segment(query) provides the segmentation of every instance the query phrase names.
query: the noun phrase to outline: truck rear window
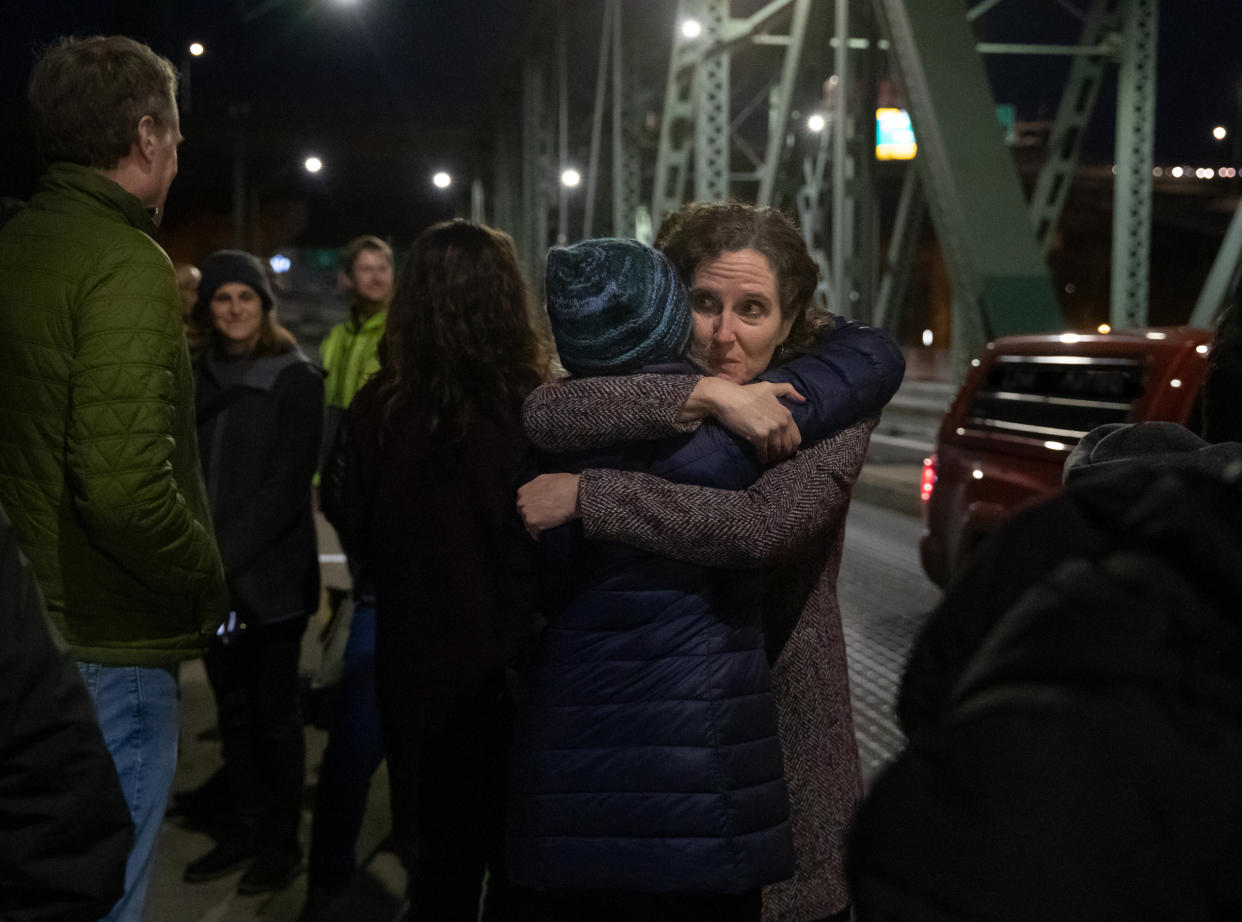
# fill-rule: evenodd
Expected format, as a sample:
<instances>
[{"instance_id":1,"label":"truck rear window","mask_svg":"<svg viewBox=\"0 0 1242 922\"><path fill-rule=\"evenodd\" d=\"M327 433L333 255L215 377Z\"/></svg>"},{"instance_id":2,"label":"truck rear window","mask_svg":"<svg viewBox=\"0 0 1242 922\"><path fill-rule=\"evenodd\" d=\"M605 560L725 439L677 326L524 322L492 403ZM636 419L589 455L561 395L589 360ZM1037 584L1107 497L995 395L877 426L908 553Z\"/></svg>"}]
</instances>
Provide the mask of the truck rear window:
<instances>
[{"instance_id":1,"label":"truck rear window","mask_svg":"<svg viewBox=\"0 0 1242 922\"><path fill-rule=\"evenodd\" d=\"M966 415L966 425L1036 438L1052 439L1072 445L1092 429L1102 424L1127 421L1132 403L1143 394L1143 367L1140 359L1075 356L1036 356L1002 355L996 359L974 396Z\"/></svg>"}]
</instances>

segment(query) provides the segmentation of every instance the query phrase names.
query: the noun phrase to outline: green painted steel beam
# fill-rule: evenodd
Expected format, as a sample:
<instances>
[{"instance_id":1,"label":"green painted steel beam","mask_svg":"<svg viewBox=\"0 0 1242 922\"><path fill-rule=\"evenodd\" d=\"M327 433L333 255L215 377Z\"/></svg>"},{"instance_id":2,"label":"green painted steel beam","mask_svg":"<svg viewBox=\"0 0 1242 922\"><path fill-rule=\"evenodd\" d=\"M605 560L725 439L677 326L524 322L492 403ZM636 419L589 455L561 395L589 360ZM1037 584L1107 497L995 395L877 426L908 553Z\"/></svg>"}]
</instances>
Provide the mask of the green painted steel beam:
<instances>
[{"instance_id":1,"label":"green painted steel beam","mask_svg":"<svg viewBox=\"0 0 1242 922\"><path fill-rule=\"evenodd\" d=\"M994 101L962 0L875 0L887 26L908 95L919 150L916 162L954 290L955 368L962 369L990 338L1007 334L1049 331L1062 327L1063 319L1046 265L1030 225L1025 198L1015 166L996 121Z\"/></svg>"}]
</instances>

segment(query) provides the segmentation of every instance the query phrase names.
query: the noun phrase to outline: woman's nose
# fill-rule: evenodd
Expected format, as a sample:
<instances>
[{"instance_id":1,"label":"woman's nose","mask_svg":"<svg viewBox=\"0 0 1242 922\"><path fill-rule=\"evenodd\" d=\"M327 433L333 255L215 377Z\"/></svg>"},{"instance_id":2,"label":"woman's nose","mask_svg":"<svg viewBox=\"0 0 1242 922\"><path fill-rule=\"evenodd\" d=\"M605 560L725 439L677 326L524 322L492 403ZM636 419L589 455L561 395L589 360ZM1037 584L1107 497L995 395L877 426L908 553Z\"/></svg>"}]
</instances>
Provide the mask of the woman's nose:
<instances>
[{"instance_id":1,"label":"woman's nose","mask_svg":"<svg viewBox=\"0 0 1242 922\"><path fill-rule=\"evenodd\" d=\"M733 341L736 337L736 329L735 331L736 320L732 312L727 310L722 310L717 318L714 331L714 339L720 342L728 343Z\"/></svg>"}]
</instances>

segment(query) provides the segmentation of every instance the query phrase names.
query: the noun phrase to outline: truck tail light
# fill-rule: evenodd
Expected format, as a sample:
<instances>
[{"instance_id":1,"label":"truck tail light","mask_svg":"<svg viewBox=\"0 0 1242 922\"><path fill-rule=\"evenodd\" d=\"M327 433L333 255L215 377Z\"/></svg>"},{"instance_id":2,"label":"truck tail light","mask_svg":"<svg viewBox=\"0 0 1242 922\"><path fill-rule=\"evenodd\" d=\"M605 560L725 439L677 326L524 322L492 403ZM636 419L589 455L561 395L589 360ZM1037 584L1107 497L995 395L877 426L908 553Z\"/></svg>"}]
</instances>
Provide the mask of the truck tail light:
<instances>
[{"instance_id":1,"label":"truck tail light","mask_svg":"<svg viewBox=\"0 0 1242 922\"><path fill-rule=\"evenodd\" d=\"M934 455L924 459L921 480L920 494L922 502L927 502L930 498L933 492L937 479L937 457Z\"/></svg>"}]
</instances>

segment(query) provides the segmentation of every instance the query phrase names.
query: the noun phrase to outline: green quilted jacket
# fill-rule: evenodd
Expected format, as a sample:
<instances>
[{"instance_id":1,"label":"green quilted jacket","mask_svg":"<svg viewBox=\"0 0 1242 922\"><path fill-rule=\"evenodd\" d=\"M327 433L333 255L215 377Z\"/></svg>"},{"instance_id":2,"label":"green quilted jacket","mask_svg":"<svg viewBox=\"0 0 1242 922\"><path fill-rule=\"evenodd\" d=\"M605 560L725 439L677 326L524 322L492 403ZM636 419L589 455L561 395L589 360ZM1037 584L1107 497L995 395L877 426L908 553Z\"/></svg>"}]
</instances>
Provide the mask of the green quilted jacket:
<instances>
[{"instance_id":1,"label":"green quilted jacket","mask_svg":"<svg viewBox=\"0 0 1242 922\"><path fill-rule=\"evenodd\" d=\"M182 328L177 287L169 258L153 240L154 224L139 200L93 169L58 162L49 169L29 204L0 229L0 498L42 585L51 615L79 660L114 665L157 665L200 656L227 608L223 571L211 526L196 444L192 374Z\"/></svg>"}]
</instances>

